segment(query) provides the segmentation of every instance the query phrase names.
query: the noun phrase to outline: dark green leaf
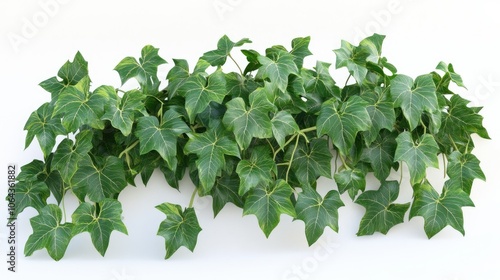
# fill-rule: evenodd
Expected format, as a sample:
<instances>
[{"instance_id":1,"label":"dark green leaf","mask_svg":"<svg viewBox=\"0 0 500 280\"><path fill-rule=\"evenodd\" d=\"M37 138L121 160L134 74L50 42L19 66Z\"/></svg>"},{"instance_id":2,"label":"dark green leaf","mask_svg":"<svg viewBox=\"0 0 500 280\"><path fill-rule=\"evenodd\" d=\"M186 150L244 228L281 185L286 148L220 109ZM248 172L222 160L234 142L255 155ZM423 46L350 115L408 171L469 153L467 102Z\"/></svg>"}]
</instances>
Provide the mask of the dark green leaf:
<instances>
[{"instance_id":1,"label":"dark green leaf","mask_svg":"<svg viewBox=\"0 0 500 280\"><path fill-rule=\"evenodd\" d=\"M116 101L109 102L109 107L107 108L105 113L101 118L111 121L112 126L120 130L125 137L131 133L136 113L140 112L144 109L144 105L143 101L146 96L141 92L137 90L132 90L125 93L122 98L117 98Z\"/></svg>"},{"instance_id":2,"label":"dark green leaf","mask_svg":"<svg viewBox=\"0 0 500 280\"><path fill-rule=\"evenodd\" d=\"M285 140L286 136L297 133L300 130L294 118L289 112L285 111L280 111L275 114L271 120L273 134L280 148L284 149Z\"/></svg>"},{"instance_id":3,"label":"dark green leaf","mask_svg":"<svg viewBox=\"0 0 500 280\"><path fill-rule=\"evenodd\" d=\"M363 48L358 48L350 44L349 42L342 40L341 44L341 48L334 50L336 57L336 68L346 67L351 75L354 77L358 84L362 84L368 72L366 65L367 58L371 55Z\"/></svg>"},{"instance_id":4,"label":"dark green leaf","mask_svg":"<svg viewBox=\"0 0 500 280\"><path fill-rule=\"evenodd\" d=\"M327 178L331 178L331 165L332 155L328 147L328 143L326 139L314 139L308 144L299 144L292 161L291 162L291 167L297 179L302 186L311 186L316 181L319 176L323 176ZM286 158L290 161L291 155L287 154ZM293 148L289 148L288 152L291 152Z\"/></svg>"},{"instance_id":5,"label":"dark green leaf","mask_svg":"<svg viewBox=\"0 0 500 280\"><path fill-rule=\"evenodd\" d=\"M366 186L366 174L362 170L356 169L346 169L339 172L334 175L335 182L337 183L340 194L342 194L346 191L348 191L349 195L353 200L357 196L359 191L364 191Z\"/></svg>"},{"instance_id":6,"label":"dark green leaf","mask_svg":"<svg viewBox=\"0 0 500 280\"><path fill-rule=\"evenodd\" d=\"M211 195L213 199L212 205L214 213L214 218L229 201L238 207L243 208L244 204L242 197L238 195L238 190L240 183L239 177L235 172L230 175L223 173L223 175L217 179L214 186L211 191Z\"/></svg>"},{"instance_id":7,"label":"dark green leaf","mask_svg":"<svg viewBox=\"0 0 500 280\"><path fill-rule=\"evenodd\" d=\"M150 45L146 45L141 52L141 57L138 62L134 57L127 57L122 60L114 69L119 73L122 85L131 78L135 78L142 86L151 80L155 81L159 78L156 77L157 73L158 66L166 63L166 61L158 55L158 49Z\"/></svg>"},{"instance_id":8,"label":"dark green leaf","mask_svg":"<svg viewBox=\"0 0 500 280\"><path fill-rule=\"evenodd\" d=\"M292 40L292 49L290 52L294 57L294 61L297 66L298 69L301 69L303 65L304 58L312 54L309 49L310 37L308 36L306 37L302 37L296 38Z\"/></svg>"},{"instance_id":9,"label":"dark green leaf","mask_svg":"<svg viewBox=\"0 0 500 280\"><path fill-rule=\"evenodd\" d=\"M447 173L451 181L460 185L460 188L468 194L470 194L474 178L476 179L486 180L485 176L479 165L480 161L472 154L462 154L456 150L448 156L449 163L447 169Z\"/></svg>"},{"instance_id":10,"label":"dark green leaf","mask_svg":"<svg viewBox=\"0 0 500 280\"><path fill-rule=\"evenodd\" d=\"M14 218L20 213L27 207L31 207L35 208L39 213L43 207L47 205L47 199L50 195L50 191L45 183L40 181L21 181L16 184L15 201L15 205Z\"/></svg>"},{"instance_id":11,"label":"dark green leaf","mask_svg":"<svg viewBox=\"0 0 500 280\"><path fill-rule=\"evenodd\" d=\"M210 63L210 65L215 66L220 66L224 65L233 47L237 47L241 46L246 43L251 43L250 39L245 38L235 43L230 40L225 34L223 37L219 39L216 50L214 50L204 53L204 55L200 58Z\"/></svg>"},{"instance_id":12,"label":"dark green leaf","mask_svg":"<svg viewBox=\"0 0 500 280\"><path fill-rule=\"evenodd\" d=\"M31 114L28 120L25 125L24 130L27 130L27 133L25 145L26 149L30 145L35 135L45 156L48 156L51 152L56 143L55 139L57 135L65 135L66 131L62 125L60 118L56 118L52 117L54 108L49 103L45 103L36 111Z\"/></svg>"},{"instance_id":13,"label":"dark green leaf","mask_svg":"<svg viewBox=\"0 0 500 280\"><path fill-rule=\"evenodd\" d=\"M52 161L52 168L58 170L62 178L66 183L70 183L73 176L77 170L79 162L84 158L85 158L92 147L92 132L87 130L81 132L77 134L76 139L76 144L74 145L72 140L68 139L65 139L60 143L55 152Z\"/></svg>"},{"instance_id":14,"label":"dark green leaf","mask_svg":"<svg viewBox=\"0 0 500 280\"><path fill-rule=\"evenodd\" d=\"M372 144L368 147L363 147L362 155L361 160L370 164L374 172L375 177L382 182L389 176L394 161L394 157L397 145L396 138L397 133L391 133L387 131L383 131Z\"/></svg>"},{"instance_id":15,"label":"dark green leaf","mask_svg":"<svg viewBox=\"0 0 500 280\"><path fill-rule=\"evenodd\" d=\"M242 160L239 162L236 168L236 172L239 176L240 180L238 195L242 196L250 190L261 184L268 185L272 180L272 175L277 173L277 168L270 151L266 146L259 146L252 150L250 158Z\"/></svg>"},{"instance_id":16,"label":"dark green leaf","mask_svg":"<svg viewBox=\"0 0 500 280\"><path fill-rule=\"evenodd\" d=\"M372 124L370 130L364 132L365 141L368 145L372 143L376 139L379 134L380 130L385 129L392 131L394 126L396 122L396 117L392 102L388 102L385 97L380 88L378 88L375 90L363 95L362 98L369 104L366 108L371 120Z\"/></svg>"},{"instance_id":17,"label":"dark green leaf","mask_svg":"<svg viewBox=\"0 0 500 280\"><path fill-rule=\"evenodd\" d=\"M287 52L280 49L277 49L272 52L276 55L271 58L264 56L258 56L258 60L261 65L258 72L256 78L269 79L273 85L277 87L280 90L284 92L288 85L288 78L290 74L298 75L298 70L297 66L294 61L295 57L291 54Z\"/></svg>"}]
</instances>

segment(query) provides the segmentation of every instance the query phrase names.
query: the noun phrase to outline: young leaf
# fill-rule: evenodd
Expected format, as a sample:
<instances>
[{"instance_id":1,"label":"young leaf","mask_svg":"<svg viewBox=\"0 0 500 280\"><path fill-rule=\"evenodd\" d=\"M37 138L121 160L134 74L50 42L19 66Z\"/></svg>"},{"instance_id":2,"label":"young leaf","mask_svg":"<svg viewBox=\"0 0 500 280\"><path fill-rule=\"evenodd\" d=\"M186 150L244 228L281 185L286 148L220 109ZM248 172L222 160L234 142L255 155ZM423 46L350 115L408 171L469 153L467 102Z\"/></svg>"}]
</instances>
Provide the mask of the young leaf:
<instances>
[{"instance_id":1,"label":"young leaf","mask_svg":"<svg viewBox=\"0 0 500 280\"><path fill-rule=\"evenodd\" d=\"M303 192L299 193L295 207L297 214L297 219L304 221L305 225L305 233L309 246L315 243L324 232L324 228L328 226L335 231L338 231L338 208L344 206L339 194L336 190L331 190L323 197L315 190L311 188L304 188Z\"/></svg>"},{"instance_id":2,"label":"young leaf","mask_svg":"<svg viewBox=\"0 0 500 280\"><path fill-rule=\"evenodd\" d=\"M366 60L371 55L367 51L362 48L358 48L346 41L342 40L341 42L341 46L339 49L333 50L336 56L336 68L346 67L351 75L352 75L360 86L363 82L368 72L366 65Z\"/></svg>"},{"instance_id":3,"label":"young leaf","mask_svg":"<svg viewBox=\"0 0 500 280\"><path fill-rule=\"evenodd\" d=\"M204 55L200 58L210 63L210 65L215 66L220 66L224 65L231 51L235 46L237 47L241 46L246 43L251 43L250 39L245 38L241 40L236 43L232 42L225 34L222 38L220 38L217 44L217 49L204 53Z\"/></svg>"},{"instance_id":4,"label":"young leaf","mask_svg":"<svg viewBox=\"0 0 500 280\"><path fill-rule=\"evenodd\" d=\"M310 37L308 36L306 37L299 37L292 40L292 49L290 52L294 57L294 61L300 71L301 67L302 69L304 58L311 55L313 55L312 54L309 49Z\"/></svg>"},{"instance_id":5,"label":"young leaf","mask_svg":"<svg viewBox=\"0 0 500 280\"><path fill-rule=\"evenodd\" d=\"M186 208L183 212L181 206L168 203L164 203L155 207L166 215L166 219L161 222L157 235L165 238L165 246L166 252L165 259L170 258L182 245L191 251L193 251L196 245L198 235L201 231L196 214L193 208Z\"/></svg>"},{"instance_id":6,"label":"young leaf","mask_svg":"<svg viewBox=\"0 0 500 280\"><path fill-rule=\"evenodd\" d=\"M57 261L61 259L64 255L68 245L73 236L72 234L73 224L69 223L61 224L62 214L62 210L56 205L50 204L41 209L40 214L30 219L30 223L33 229L33 233L29 237L26 243L24 251L26 256L31 256L35 251L46 248L50 256Z\"/></svg>"},{"instance_id":7,"label":"young leaf","mask_svg":"<svg viewBox=\"0 0 500 280\"><path fill-rule=\"evenodd\" d=\"M250 105L247 110L246 102L241 98L235 98L226 103L227 110L223 118L223 123L229 130L233 131L237 142L242 150L248 148L253 137L260 138L268 138L272 137L272 124L268 114L275 109L274 105L268 101L267 97L259 91L255 91L250 94L249 99Z\"/></svg>"},{"instance_id":8,"label":"young leaf","mask_svg":"<svg viewBox=\"0 0 500 280\"><path fill-rule=\"evenodd\" d=\"M258 61L261 65L259 69L256 77L264 79L269 79L273 85L273 86L277 87L280 91L285 92L288 85L288 79L289 75L293 74L298 75L298 70L297 66L294 61L295 57L291 54L283 50L279 49L273 49L273 57L258 56Z\"/></svg>"},{"instance_id":9,"label":"young leaf","mask_svg":"<svg viewBox=\"0 0 500 280\"><path fill-rule=\"evenodd\" d=\"M122 212L122 207L119 201L112 199L104 199L99 203L100 209L98 213L94 204L87 202L81 203L72 215L73 227L73 236L83 232L89 232L93 243L98 252L103 256L108 248L110 237L113 230L116 230L125 234L127 234L126 226L123 224L121 216Z\"/></svg>"},{"instance_id":10,"label":"young leaf","mask_svg":"<svg viewBox=\"0 0 500 280\"><path fill-rule=\"evenodd\" d=\"M486 180L485 176L479 165L480 161L472 154L462 154L458 151L455 151L448 156L449 163L446 171L451 181L458 184L462 190L469 194L470 194L474 178L475 179Z\"/></svg>"},{"instance_id":11,"label":"young leaf","mask_svg":"<svg viewBox=\"0 0 500 280\"><path fill-rule=\"evenodd\" d=\"M141 57L138 62L135 58L131 57L127 57L122 60L114 69L118 72L121 80L122 85L127 81L132 78L134 78L142 85L146 84L152 80L153 82L157 80L157 72L158 66L166 63L166 61L158 55L159 49L155 48L150 45L146 45L141 51Z\"/></svg>"},{"instance_id":12,"label":"young leaf","mask_svg":"<svg viewBox=\"0 0 500 280\"><path fill-rule=\"evenodd\" d=\"M142 102L146 96L141 92L137 90L132 90L125 93L122 98L118 98L114 101L110 102L109 106L106 111L102 118L103 119L111 121L112 126L120 130L125 137L131 133L136 113L142 111L144 108L144 103Z\"/></svg>"},{"instance_id":13,"label":"young leaf","mask_svg":"<svg viewBox=\"0 0 500 280\"><path fill-rule=\"evenodd\" d=\"M142 155L154 150L158 152L162 158L166 161L167 165L171 170L175 170L177 163L177 139L181 134L190 132L191 131L184 121L181 118L179 114L172 109L170 109L164 113L161 124L159 122L157 118L153 116L146 116L139 118L135 134L139 138L140 148L140 154Z\"/></svg>"},{"instance_id":14,"label":"young leaf","mask_svg":"<svg viewBox=\"0 0 500 280\"><path fill-rule=\"evenodd\" d=\"M359 131L365 131L370 129L371 125L371 120L367 110L368 104L358 96L351 96L340 108L335 99L330 99L323 104L317 120L317 135L320 137L325 134L329 136L334 144L342 155L348 155L350 149L354 143L356 136Z\"/></svg>"},{"instance_id":15,"label":"young leaf","mask_svg":"<svg viewBox=\"0 0 500 280\"><path fill-rule=\"evenodd\" d=\"M197 155L196 166L202 189L202 193L205 194L211 190L215 182L217 176L226 165L225 155L231 156L240 157L239 149L236 142L229 137L227 132L221 126L213 128L203 133L189 135L190 139L184 148L184 152L186 155L191 153Z\"/></svg>"},{"instance_id":16,"label":"young leaf","mask_svg":"<svg viewBox=\"0 0 500 280\"><path fill-rule=\"evenodd\" d=\"M415 186L414 199L410 212L410 219L416 216L421 216L425 219L424 229L428 237L431 238L445 227L449 225L464 235L465 233L463 226L463 213L461 208L465 206L474 206L473 202L467 194L461 188L451 185L450 181L446 181L440 196L435 189L427 182L424 182Z\"/></svg>"},{"instance_id":17,"label":"young leaf","mask_svg":"<svg viewBox=\"0 0 500 280\"><path fill-rule=\"evenodd\" d=\"M400 204L395 204L393 203L397 198L399 194L399 183L396 181L384 181L378 190L374 191L372 190L364 192L354 201L367 209L360 223L359 230L357 234L358 236L365 235L370 235L376 232L380 232L385 235L394 226L403 222L405 214L410 207L410 203Z\"/></svg>"},{"instance_id":18,"label":"young leaf","mask_svg":"<svg viewBox=\"0 0 500 280\"><path fill-rule=\"evenodd\" d=\"M289 184L283 180L277 180L276 182L269 184L261 184L251 191L245 202L243 215L253 214L257 217L260 227L266 236L268 238L272 230L279 224L281 214L286 214L295 218L296 215L294 207L290 199L293 191Z\"/></svg>"},{"instance_id":19,"label":"young leaf","mask_svg":"<svg viewBox=\"0 0 500 280\"><path fill-rule=\"evenodd\" d=\"M439 149L432 135L429 134L425 134L416 141L413 140L410 132L403 132L396 137L397 145L394 161L404 161L408 166L410 174L410 180L412 185L422 182L426 175L426 167L433 167L438 168L438 161L437 154Z\"/></svg>"}]
</instances>

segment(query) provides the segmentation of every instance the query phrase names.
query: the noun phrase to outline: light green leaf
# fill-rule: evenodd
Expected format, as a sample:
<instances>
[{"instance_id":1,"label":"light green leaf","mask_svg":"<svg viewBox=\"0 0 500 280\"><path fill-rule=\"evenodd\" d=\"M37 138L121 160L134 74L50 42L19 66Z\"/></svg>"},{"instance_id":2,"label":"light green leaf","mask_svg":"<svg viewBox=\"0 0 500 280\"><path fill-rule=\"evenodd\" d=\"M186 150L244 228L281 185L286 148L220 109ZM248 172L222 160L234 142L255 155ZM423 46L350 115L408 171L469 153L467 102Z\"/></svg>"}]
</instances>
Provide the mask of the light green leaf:
<instances>
[{"instance_id":1,"label":"light green leaf","mask_svg":"<svg viewBox=\"0 0 500 280\"><path fill-rule=\"evenodd\" d=\"M289 75L293 74L298 75L298 70L297 66L294 61L295 57L291 54L283 50L279 49L273 49L273 57L258 56L258 61L261 65L255 78L269 79L273 85L275 85L280 91L285 92L288 85L288 79Z\"/></svg>"},{"instance_id":2,"label":"light green leaf","mask_svg":"<svg viewBox=\"0 0 500 280\"><path fill-rule=\"evenodd\" d=\"M286 136L297 133L300 130L294 118L289 112L283 110L276 113L271 120L273 134L275 139L278 144L283 150L285 141Z\"/></svg>"},{"instance_id":3,"label":"light green leaf","mask_svg":"<svg viewBox=\"0 0 500 280\"><path fill-rule=\"evenodd\" d=\"M405 75L398 75L391 81L390 88L390 94L395 107L401 107L402 111L410 126L410 130L414 130L419 125L423 111L425 111L431 114L437 114L439 108L436 95L436 89L432 77L429 73L425 75L422 75L416 78L414 83L412 78Z\"/></svg>"},{"instance_id":4,"label":"light green leaf","mask_svg":"<svg viewBox=\"0 0 500 280\"><path fill-rule=\"evenodd\" d=\"M31 256L35 251L46 248L50 256L57 261L63 257L71 239L73 237L72 232L73 224L69 223L61 224L62 212L60 208L56 205L50 204L41 209L40 214L30 219L30 223L33 229L33 233L29 236L24 249L25 256Z\"/></svg>"},{"instance_id":5,"label":"light green leaf","mask_svg":"<svg viewBox=\"0 0 500 280\"><path fill-rule=\"evenodd\" d=\"M100 209L98 213L96 207L94 204L87 202L81 203L72 215L73 227L73 235L74 235L84 232L89 232L93 243L98 252L103 256L104 256L109 244L110 237L113 230L116 230L125 234L127 234L127 230L121 218L122 211L122 207L120 202L114 199L104 199L99 203Z\"/></svg>"},{"instance_id":6,"label":"light green leaf","mask_svg":"<svg viewBox=\"0 0 500 280\"><path fill-rule=\"evenodd\" d=\"M272 137L272 124L268 114L276 108L272 105L263 93L257 90L250 94L249 99L250 105L247 109L245 102L242 98L235 98L226 103L227 110L223 118L223 122L226 127L234 133L237 142L241 149L245 149L248 148L253 138L268 138Z\"/></svg>"},{"instance_id":7,"label":"light green leaf","mask_svg":"<svg viewBox=\"0 0 500 280\"><path fill-rule=\"evenodd\" d=\"M344 206L339 194L336 190L331 190L323 197L315 190L311 188L305 188L303 192L299 193L295 207L297 214L297 219L304 221L305 225L305 233L309 246L315 243L323 233L325 227L329 227L337 232L338 230L338 208Z\"/></svg>"},{"instance_id":8,"label":"light green leaf","mask_svg":"<svg viewBox=\"0 0 500 280\"><path fill-rule=\"evenodd\" d=\"M133 124L134 123L137 112L141 112L144 108L143 100L147 97L141 92L137 90L132 90L125 93L122 98L118 98L114 101L110 102L109 106L106 111L102 118L111 121L111 125L116 128L120 130L124 136L128 136L131 133Z\"/></svg>"},{"instance_id":9,"label":"light green leaf","mask_svg":"<svg viewBox=\"0 0 500 280\"><path fill-rule=\"evenodd\" d=\"M378 190L371 190L364 192L354 201L367 209L361 221L357 235L359 236L366 235L370 235L376 232L380 232L385 235L391 228L400 223L403 223L405 214L410 207L410 203L400 204L395 204L393 203L397 198L399 194L399 183L396 181L384 181Z\"/></svg>"},{"instance_id":10,"label":"light green leaf","mask_svg":"<svg viewBox=\"0 0 500 280\"><path fill-rule=\"evenodd\" d=\"M158 152L162 158L166 161L167 165L171 170L175 170L177 163L177 139L181 134L190 132L191 131L184 121L182 120L180 115L172 109L170 109L164 113L162 123L160 124L157 118L153 116L146 116L139 118L135 134L139 138L140 146L140 154L142 155L154 150Z\"/></svg>"},{"instance_id":11,"label":"light green leaf","mask_svg":"<svg viewBox=\"0 0 500 280\"><path fill-rule=\"evenodd\" d=\"M326 139L319 138L311 140L309 144L301 143L296 150L293 159L291 162L291 167L299 183L303 186L311 186L316 181L319 176L323 176L327 178L331 178L331 167L332 155L328 147L328 143ZM291 157L292 148L289 148L285 157L288 161Z\"/></svg>"},{"instance_id":12,"label":"light green leaf","mask_svg":"<svg viewBox=\"0 0 500 280\"><path fill-rule=\"evenodd\" d=\"M453 183L458 183L461 189L468 194L470 194L474 178L475 179L486 180L485 176L479 165L480 162L475 155L471 154L462 154L456 150L448 156L449 163L447 169L447 173Z\"/></svg>"},{"instance_id":13,"label":"light green leaf","mask_svg":"<svg viewBox=\"0 0 500 280\"><path fill-rule=\"evenodd\" d=\"M158 55L158 49L150 45L146 45L141 52L141 57L138 62L134 57L127 57L122 60L114 69L119 73L122 85L131 78L135 78L141 85L147 84L149 82L158 80L157 76L157 72L158 66L166 63L166 61Z\"/></svg>"},{"instance_id":14,"label":"light green leaf","mask_svg":"<svg viewBox=\"0 0 500 280\"><path fill-rule=\"evenodd\" d=\"M260 226L267 238L273 230L279 224L281 214L286 214L295 217L296 215L294 207L290 199L293 191L289 184L282 180L277 180L276 182L269 184L261 184L257 187L251 190L251 191L245 202L243 214L244 215L254 214L257 218Z\"/></svg>"},{"instance_id":15,"label":"light green leaf","mask_svg":"<svg viewBox=\"0 0 500 280\"><path fill-rule=\"evenodd\" d=\"M357 195L359 191L364 191L366 186L366 174L362 170L356 169L346 169L339 172L334 175L335 182L337 183L340 194L342 194L346 191L348 191L349 195L353 200Z\"/></svg>"},{"instance_id":16,"label":"light green leaf","mask_svg":"<svg viewBox=\"0 0 500 280\"><path fill-rule=\"evenodd\" d=\"M230 53L233 48L241 46L246 43L251 43L250 39L245 38L241 40L236 43L232 42L226 35L219 39L216 50L213 50L206 53L200 58L208 62L213 66L220 66L224 65Z\"/></svg>"},{"instance_id":17,"label":"light green leaf","mask_svg":"<svg viewBox=\"0 0 500 280\"><path fill-rule=\"evenodd\" d=\"M404 161L408 166L410 174L410 180L412 185L422 182L426 175L426 167L433 167L438 168L438 161L437 154L439 149L432 135L428 134L425 134L415 141L413 140L410 132L403 132L396 137L397 145L394 161Z\"/></svg>"},{"instance_id":18,"label":"light green leaf","mask_svg":"<svg viewBox=\"0 0 500 280\"><path fill-rule=\"evenodd\" d=\"M166 215L166 219L161 222L157 235L165 238L165 246L166 252L165 259L170 258L182 245L191 251L193 251L196 245L198 235L201 231L196 214L193 208L186 208L183 212L180 206L168 203L164 203L155 207Z\"/></svg>"},{"instance_id":19,"label":"light green leaf","mask_svg":"<svg viewBox=\"0 0 500 280\"><path fill-rule=\"evenodd\" d=\"M236 168L236 172L239 176L240 180L238 193L241 197L250 190L261 184L268 185L272 180L272 175L277 173L277 167L272 157L271 152L266 146L258 146L253 149L250 158L242 160L239 162Z\"/></svg>"},{"instance_id":20,"label":"light green leaf","mask_svg":"<svg viewBox=\"0 0 500 280\"><path fill-rule=\"evenodd\" d=\"M184 148L184 152L186 155L191 153L197 155L196 166L202 189L203 194L210 192L215 182L217 175L220 175L222 169L224 169L226 164L225 155L231 156L240 157L239 149L236 142L228 136L228 132L219 126L220 127L213 128L203 133L195 133L189 136L189 140Z\"/></svg>"},{"instance_id":21,"label":"light green leaf","mask_svg":"<svg viewBox=\"0 0 500 280\"><path fill-rule=\"evenodd\" d=\"M334 144L342 155L348 155L350 150L359 131L368 131L371 127L371 120L367 110L368 103L358 96L351 96L346 102L339 106L337 101L333 99L330 99L323 104L317 120L317 135L320 137L325 134L329 136Z\"/></svg>"},{"instance_id":22,"label":"light green leaf","mask_svg":"<svg viewBox=\"0 0 500 280\"><path fill-rule=\"evenodd\" d=\"M424 182L414 187L414 201L410 210L410 219L416 216L421 216L425 219L424 229L429 239L431 238L445 227L449 225L464 235L465 233L463 226L463 213L461 208L465 206L474 206L473 202L467 194L461 189L450 184L450 181L446 181L444 186L441 195L427 182Z\"/></svg>"},{"instance_id":23,"label":"light green leaf","mask_svg":"<svg viewBox=\"0 0 500 280\"><path fill-rule=\"evenodd\" d=\"M24 130L27 130L27 133L25 145L26 149L30 145L35 136L37 139L44 155L46 158L51 152L56 143L55 139L57 135L65 135L66 131L61 123L61 118L53 118L53 113L54 107L48 103L45 103L31 114L28 120L25 125Z\"/></svg>"}]
</instances>

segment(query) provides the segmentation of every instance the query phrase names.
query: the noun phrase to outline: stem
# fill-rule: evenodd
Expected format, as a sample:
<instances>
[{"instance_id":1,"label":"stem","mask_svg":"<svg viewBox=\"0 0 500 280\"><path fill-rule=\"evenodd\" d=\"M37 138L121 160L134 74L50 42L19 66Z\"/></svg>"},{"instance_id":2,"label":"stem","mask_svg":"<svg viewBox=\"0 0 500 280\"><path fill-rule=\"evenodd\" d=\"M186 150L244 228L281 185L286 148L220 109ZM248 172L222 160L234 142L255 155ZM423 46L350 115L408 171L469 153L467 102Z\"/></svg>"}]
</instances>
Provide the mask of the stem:
<instances>
[{"instance_id":1,"label":"stem","mask_svg":"<svg viewBox=\"0 0 500 280\"><path fill-rule=\"evenodd\" d=\"M301 134L313 131L314 131L318 128L315 126L311 126L313 127L305 128L299 131L300 134L301 132Z\"/></svg>"},{"instance_id":2,"label":"stem","mask_svg":"<svg viewBox=\"0 0 500 280\"><path fill-rule=\"evenodd\" d=\"M274 156L275 153L275 150L272 144L267 137L266 140L267 142L271 148Z\"/></svg>"},{"instance_id":3,"label":"stem","mask_svg":"<svg viewBox=\"0 0 500 280\"><path fill-rule=\"evenodd\" d=\"M424 134L428 133L427 132L427 126L422 122L424 121L420 120L421 125L424 127Z\"/></svg>"},{"instance_id":4,"label":"stem","mask_svg":"<svg viewBox=\"0 0 500 280\"><path fill-rule=\"evenodd\" d=\"M444 153L442 153L443 162L444 170L444 178L446 178L446 170L447 172L446 168L447 170L446 164L447 166L446 162L446 158Z\"/></svg>"},{"instance_id":5,"label":"stem","mask_svg":"<svg viewBox=\"0 0 500 280\"><path fill-rule=\"evenodd\" d=\"M64 189L63 192L61 202L62 209L64 222L65 224L67 220L66 219L66 215L65 202L64 197L66 192Z\"/></svg>"},{"instance_id":6,"label":"stem","mask_svg":"<svg viewBox=\"0 0 500 280\"><path fill-rule=\"evenodd\" d=\"M448 137L452 143L456 151L460 151L459 150L456 144L450 135L448 133Z\"/></svg>"},{"instance_id":7,"label":"stem","mask_svg":"<svg viewBox=\"0 0 500 280\"><path fill-rule=\"evenodd\" d=\"M403 178L403 165L401 160L400 163L400 176L399 185L401 185Z\"/></svg>"},{"instance_id":8,"label":"stem","mask_svg":"<svg viewBox=\"0 0 500 280\"><path fill-rule=\"evenodd\" d=\"M340 158L342 162L344 167L349 170L351 169L347 164L344 157L341 155L339 155Z\"/></svg>"},{"instance_id":9,"label":"stem","mask_svg":"<svg viewBox=\"0 0 500 280\"><path fill-rule=\"evenodd\" d=\"M296 137L296 140L294 149L293 149L291 157L289 163L293 162L294 157L297 147L298 147L299 137ZM289 173L291 168L291 164L289 164L287 170L286 175L286 179L285 177L287 184L289 180Z\"/></svg>"},{"instance_id":10,"label":"stem","mask_svg":"<svg viewBox=\"0 0 500 280\"><path fill-rule=\"evenodd\" d=\"M278 163L275 165L280 166L286 166L290 165L290 162L281 162L283 163Z\"/></svg>"},{"instance_id":11,"label":"stem","mask_svg":"<svg viewBox=\"0 0 500 280\"><path fill-rule=\"evenodd\" d=\"M346 87L348 82L352 75L350 73L345 83L344 87Z\"/></svg>"},{"instance_id":12,"label":"stem","mask_svg":"<svg viewBox=\"0 0 500 280\"><path fill-rule=\"evenodd\" d=\"M339 154L338 150L335 154L335 168L334 173L337 173L338 167L338 160Z\"/></svg>"},{"instance_id":13,"label":"stem","mask_svg":"<svg viewBox=\"0 0 500 280\"><path fill-rule=\"evenodd\" d=\"M192 208L193 207L194 199L196 195L197 191L197 190L196 186L191 196L188 208Z\"/></svg>"},{"instance_id":14,"label":"stem","mask_svg":"<svg viewBox=\"0 0 500 280\"><path fill-rule=\"evenodd\" d=\"M124 155L129 153L128 152L132 149L138 144L139 144L139 140L136 140L134 143L129 146L123 151L119 154L119 158L120 158Z\"/></svg>"},{"instance_id":15,"label":"stem","mask_svg":"<svg viewBox=\"0 0 500 280\"><path fill-rule=\"evenodd\" d=\"M280 148L275 151L273 156L273 160L275 160L278 153L285 147L293 141L296 136L297 138L297 134L295 134L288 140L287 141L283 146L283 148L280 147Z\"/></svg>"},{"instance_id":16,"label":"stem","mask_svg":"<svg viewBox=\"0 0 500 280\"><path fill-rule=\"evenodd\" d=\"M236 61L231 55L232 54L228 54L228 56L235 64L239 70L240 73L243 78L244 76L243 72L239 65Z\"/></svg>"}]
</instances>

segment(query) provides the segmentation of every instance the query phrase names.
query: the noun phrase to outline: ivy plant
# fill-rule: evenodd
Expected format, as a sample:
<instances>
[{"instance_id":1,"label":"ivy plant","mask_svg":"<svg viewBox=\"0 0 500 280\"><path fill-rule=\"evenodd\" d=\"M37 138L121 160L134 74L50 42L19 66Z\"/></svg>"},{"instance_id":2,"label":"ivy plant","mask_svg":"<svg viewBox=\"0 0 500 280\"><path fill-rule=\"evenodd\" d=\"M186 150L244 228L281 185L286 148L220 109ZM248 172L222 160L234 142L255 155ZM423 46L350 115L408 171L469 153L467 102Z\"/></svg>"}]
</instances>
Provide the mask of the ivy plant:
<instances>
[{"instance_id":1,"label":"ivy plant","mask_svg":"<svg viewBox=\"0 0 500 280\"><path fill-rule=\"evenodd\" d=\"M462 207L473 206L470 195L474 179L486 180L477 158L473 153L473 135L490 138L482 123L481 108L468 106L469 101L451 89L466 86L451 64L440 62L435 71L413 78L400 73L381 53L384 35L374 34L356 45L343 41L336 51L335 69L347 68L348 79L339 86L331 75L331 63L319 61L311 68L305 67L304 59L311 55L308 37L292 39L291 48L277 45L267 48L264 53L245 48L251 41L247 38L235 42L224 36L218 41L216 49L204 53L192 69L184 59L174 59L166 79L158 76L158 66L168 63L152 45L144 46L139 58L125 57L115 68L123 85L133 79L139 85L129 91L107 85L91 85L87 62L79 52L61 67L56 76L41 82L40 86L51 94L51 98L31 114L24 128L27 132L26 147L36 138L43 153L43 159L36 159L22 167L16 187L16 215L29 206L39 211L31 220L33 231L25 246L26 256L45 247L52 259L61 260L73 236L88 232L97 251L104 256L113 230L128 234L121 217L120 193L129 185L135 185L139 177L146 186L154 171L161 171L170 187L179 189L179 182L187 172L195 187L190 204L182 206L166 202L155 207L166 216L159 226L158 235L165 239L166 258L170 258L181 246L194 251L201 230L193 204L196 195L212 197L214 217L229 203L241 208L243 215L255 215L262 231L268 237L279 223L282 214L304 222L308 245L315 243L327 227L338 232L338 209L344 205L341 195L367 209L359 224L358 235L385 234L394 226L403 223L408 211L410 217L423 216L425 232L430 239L448 225L464 234ZM446 179L444 186L432 186L426 175L427 168L437 168L440 154ZM75 195L80 204L68 220L63 200L69 195ZM410 186L413 196L411 201L396 204L401 186ZM324 196L317 189L318 177L333 179ZM409 183L391 179L405 168L409 171ZM232 56L238 47L247 61L243 68ZM380 182L367 190L367 182ZM225 72L224 67L238 70Z\"/></svg>"}]
</instances>

